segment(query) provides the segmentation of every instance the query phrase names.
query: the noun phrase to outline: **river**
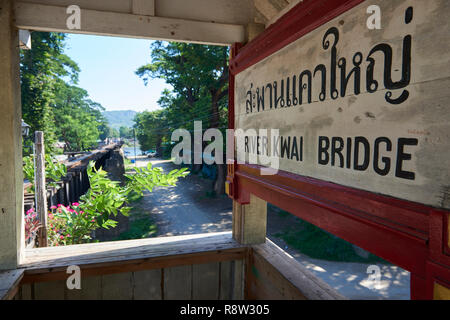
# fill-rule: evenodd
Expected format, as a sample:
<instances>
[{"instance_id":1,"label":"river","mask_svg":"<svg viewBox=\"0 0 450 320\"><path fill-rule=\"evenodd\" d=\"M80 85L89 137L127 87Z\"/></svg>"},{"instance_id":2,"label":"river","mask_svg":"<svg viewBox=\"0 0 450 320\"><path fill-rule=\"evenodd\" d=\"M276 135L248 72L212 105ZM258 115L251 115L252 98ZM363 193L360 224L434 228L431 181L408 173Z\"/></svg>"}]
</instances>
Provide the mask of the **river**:
<instances>
[{"instance_id":1,"label":"river","mask_svg":"<svg viewBox=\"0 0 450 320\"><path fill-rule=\"evenodd\" d=\"M129 147L127 146L122 148L124 152L124 155L129 158L134 158L135 156L135 151L134 147ZM136 152L138 156L142 154L142 151L138 145L136 147Z\"/></svg>"}]
</instances>

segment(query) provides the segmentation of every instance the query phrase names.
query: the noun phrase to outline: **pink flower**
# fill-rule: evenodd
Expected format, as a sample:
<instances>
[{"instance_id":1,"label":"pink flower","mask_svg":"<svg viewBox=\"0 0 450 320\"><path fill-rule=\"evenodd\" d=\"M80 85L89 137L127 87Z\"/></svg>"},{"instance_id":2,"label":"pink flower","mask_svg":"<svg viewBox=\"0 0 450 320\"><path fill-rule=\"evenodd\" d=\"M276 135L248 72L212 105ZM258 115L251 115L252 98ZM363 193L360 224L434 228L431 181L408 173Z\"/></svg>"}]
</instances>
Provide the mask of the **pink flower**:
<instances>
[{"instance_id":1,"label":"pink flower","mask_svg":"<svg viewBox=\"0 0 450 320\"><path fill-rule=\"evenodd\" d=\"M53 214L50 213L48 216L51 220L52 219L54 218Z\"/></svg>"},{"instance_id":2,"label":"pink flower","mask_svg":"<svg viewBox=\"0 0 450 320\"><path fill-rule=\"evenodd\" d=\"M74 202L73 204L72 202L72 206L77 207L79 206L79 203L78 202Z\"/></svg>"},{"instance_id":3,"label":"pink flower","mask_svg":"<svg viewBox=\"0 0 450 320\"><path fill-rule=\"evenodd\" d=\"M85 212L84 211L80 211L80 214L84 214Z\"/></svg>"},{"instance_id":4,"label":"pink flower","mask_svg":"<svg viewBox=\"0 0 450 320\"><path fill-rule=\"evenodd\" d=\"M51 206L50 209L56 209L58 207L54 206Z\"/></svg>"},{"instance_id":5,"label":"pink flower","mask_svg":"<svg viewBox=\"0 0 450 320\"><path fill-rule=\"evenodd\" d=\"M71 237L71 235L69 234L67 234L66 237Z\"/></svg>"},{"instance_id":6,"label":"pink flower","mask_svg":"<svg viewBox=\"0 0 450 320\"><path fill-rule=\"evenodd\" d=\"M91 222L95 222L95 219L92 219Z\"/></svg>"},{"instance_id":7,"label":"pink flower","mask_svg":"<svg viewBox=\"0 0 450 320\"><path fill-rule=\"evenodd\" d=\"M60 239L64 239L64 236L62 235L61 234Z\"/></svg>"},{"instance_id":8,"label":"pink flower","mask_svg":"<svg viewBox=\"0 0 450 320\"><path fill-rule=\"evenodd\" d=\"M76 212L75 211L74 209L69 208L68 211L72 213Z\"/></svg>"},{"instance_id":9,"label":"pink flower","mask_svg":"<svg viewBox=\"0 0 450 320\"><path fill-rule=\"evenodd\" d=\"M26 214L28 215L34 211L34 209L33 208L29 208L31 209L27 210Z\"/></svg>"},{"instance_id":10,"label":"pink flower","mask_svg":"<svg viewBox=\"0 0 450 320\"><path fill-rule=\"evenodd\" d=\"M62 206L62 204L58 204L57 206L58 208Z\"/></svg>"}]
</instances>

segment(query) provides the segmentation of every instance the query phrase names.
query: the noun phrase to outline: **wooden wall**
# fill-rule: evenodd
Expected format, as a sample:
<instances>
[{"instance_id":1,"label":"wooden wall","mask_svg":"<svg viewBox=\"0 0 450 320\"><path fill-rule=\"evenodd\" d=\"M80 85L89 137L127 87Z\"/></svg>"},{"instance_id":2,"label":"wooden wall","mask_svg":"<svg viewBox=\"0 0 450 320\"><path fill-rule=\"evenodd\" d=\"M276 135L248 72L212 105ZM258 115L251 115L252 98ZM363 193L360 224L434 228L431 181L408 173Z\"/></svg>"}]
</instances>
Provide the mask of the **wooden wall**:
<instances>
[{"instance_id":1,"label":"wooden wall","mask_svg":"<svg viewBox=\"0 0 450 320\"><path fill-rule=\"evenodd\" d=\"M268 239L266 239L266 243L253 246L248 255L248 262L246 268L245 293L245 299L254 300L342 300L346 298L340 294L305 268L297 261Z\"/></svg>"},{"instance_id":2,"label":"wooden wall","mask_svg":"<svg viewBox=\"0 0 450 320\"><path fill-rule=\"evenodd\" d=\"M22 284L15 298L22 300L114 300L164 300L168 299L175 300L179 299L196 300L212 300L229 299L238 300L243 299L243 260L212 262L210 263L180 266L158 269L127 272L96 276L82 277L80 290L68 290L64 279L50 282L39 282Z\"/></svg>"}]
</instances>

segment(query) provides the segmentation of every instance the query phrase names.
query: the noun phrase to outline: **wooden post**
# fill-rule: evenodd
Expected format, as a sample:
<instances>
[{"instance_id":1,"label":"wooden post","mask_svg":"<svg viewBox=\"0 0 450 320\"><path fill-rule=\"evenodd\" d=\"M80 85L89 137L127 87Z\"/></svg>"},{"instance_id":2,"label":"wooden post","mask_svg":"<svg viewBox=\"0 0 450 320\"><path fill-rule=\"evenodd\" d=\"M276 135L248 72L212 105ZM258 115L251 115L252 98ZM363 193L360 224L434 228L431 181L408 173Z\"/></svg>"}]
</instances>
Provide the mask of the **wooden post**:
<instances>
[{"instance_id":1,"label":"wooden post","mask_svg":"<svg viewBox=\"0 0 450 320\"><path fill-rule=\"evenodd\" d=\"M266 238L267 214L267 202L252 195L250 195L250 203L245 205L240 205L237 201L233 201L233 238L240 243L247 245L264 243Z\"/></svg>"},{"instance_id":2,"label":"wooden post","mask_svg":"<svg viewBox=\"0 0 450 320\"><path fill-rule=\"evenodd\" d=\"M15 269L20 262L25 243L24 238L23 213L23 185L21 115L20 81L19 72L19 44L18 31L14 26L13 4L13 0L0 0L0 115L1 138L0 143L0 188L0 269Z\"/></svg>"},{"instance_id":3,"label":"wooden post","mask_svg":"<svg viewBox=\"0 0 450 320\"><path fill-rule=\"evenodd\" d=\"M36 205L36 209L41 226L39 234L39 247L47 247L47 197L45 175L45 157L44 134L42 131L36 131L35 134L35 187Z\"/></svg>"},{"instance_id":4,"label":"wooden post","mask_svg":"<svg viewBox=\"0 0 450 320\"><path fill-rule=\"evenodd\" d=\"M246 36L247 42L249 42L253 40L255 38L261 33L265 30L265 28L264 24L254 23L248 23L246 27Z\"/></svg>"}]
</instances>

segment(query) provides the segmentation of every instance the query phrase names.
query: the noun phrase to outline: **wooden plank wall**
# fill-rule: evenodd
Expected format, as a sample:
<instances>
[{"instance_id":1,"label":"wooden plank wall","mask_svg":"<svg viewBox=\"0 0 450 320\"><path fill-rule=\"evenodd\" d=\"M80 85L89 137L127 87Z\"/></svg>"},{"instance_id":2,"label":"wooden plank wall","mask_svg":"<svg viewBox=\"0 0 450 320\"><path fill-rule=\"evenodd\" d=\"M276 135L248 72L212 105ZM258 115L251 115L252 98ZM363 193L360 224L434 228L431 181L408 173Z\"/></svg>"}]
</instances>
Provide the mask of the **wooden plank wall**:
<instances>
[{"instance_id":1,"label":"wooden plank wall","mask_svg":"<svg viewBox=\"0 0 450 320\"><path fill-rule=\"evenodd\" d=\"M253 246L249 252L247 258L245 288L245 299L252 300L344 300L345 298L327 284L318 278L294 259L268 239L266 239L266 243Z\"/></svg>"},{"instance_id":2,"label":"wooden plank wall","mask_svg":"<svg viewBox=\"0 0 450 320\"><path fill-rule=\"evenodd\" d=\"M95 276L82 277L80 290L68 290L64 280L30 283L22 284L15 298L21 300L134 300L176 300L180 299L195 300L213 300L228 299L239 300L243 299L243 260L232 261L214 262L203 264L187 265L158 269L137 271Z\"/></svg>"}]
</instances>

